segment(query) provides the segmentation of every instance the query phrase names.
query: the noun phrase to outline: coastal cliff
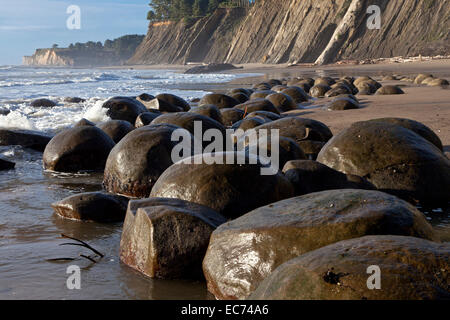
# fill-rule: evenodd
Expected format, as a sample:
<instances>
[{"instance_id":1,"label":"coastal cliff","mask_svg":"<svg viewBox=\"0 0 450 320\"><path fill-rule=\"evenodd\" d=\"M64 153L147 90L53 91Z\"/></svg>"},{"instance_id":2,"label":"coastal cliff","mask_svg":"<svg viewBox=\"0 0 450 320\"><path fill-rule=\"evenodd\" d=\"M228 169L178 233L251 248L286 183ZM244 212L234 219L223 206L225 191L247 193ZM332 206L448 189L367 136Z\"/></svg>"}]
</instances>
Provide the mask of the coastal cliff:
<instances>
[{"instance_id":1,"label":"coastal cliff","mask_svg":"<svg viewBox=\"0 0 450 320\"><path fill-rule=\"evenodd\" d=\"M101 66L116 65L124 62L112 51L98 50L95 51L81 52L71 49L50 49L37 49L33 56L23 56L23 65L34 66L63 66L68 67Z\"/></svg>"},{"instance_id":2,"label":"coastal cliff","mask_svg":"<svg viewBox=\"0 0 450 320\"><path fill-rule=\"evenodd\" d=\"M328 1L306 0L260 0L250 8L220 8L212 15L192 21L170 21L150 24L147 35L128 64L156 64L163 63L176 64L192 62L262 63L327 63L349 59L360 59L402 56L450 54L450 32L448 28L450 17L450 1L412 0L342 0ZM369 5L378 5L381 10L381 29L368 29L366 20L371 16L367 12Z\"/></svg>"}]
</instances>

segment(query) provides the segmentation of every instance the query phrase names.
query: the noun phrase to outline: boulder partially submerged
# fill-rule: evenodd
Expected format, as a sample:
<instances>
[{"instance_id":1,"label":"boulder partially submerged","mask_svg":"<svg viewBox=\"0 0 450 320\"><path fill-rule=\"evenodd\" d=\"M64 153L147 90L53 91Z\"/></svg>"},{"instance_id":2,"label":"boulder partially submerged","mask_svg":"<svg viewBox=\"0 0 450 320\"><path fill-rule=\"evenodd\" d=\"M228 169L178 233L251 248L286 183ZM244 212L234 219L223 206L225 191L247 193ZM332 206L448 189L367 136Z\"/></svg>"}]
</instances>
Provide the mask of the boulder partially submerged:
<instances>
[{"instance_id":1,"label":"boulder partially submerged","mask_svg":"<svg viewBox=\"0 0 450 320\"><path fill-rule=\"evenodd\" d=\"M206 252L210 236L213 230L227 220L211 208L186 201L176 199L150 198L150 199L130 201L123 229L120 245L120 259L127 265L152 278L198 278L202 276L202 261Z\"/></svg>"},{"instance_id":2,"label":"boulder partially submerged","mask_svg":"<svg viewBox=\"0 0 450 320\"><path fill-rule=\"evenodd\" d=\"M128 203L128 199L124 197L100 192L89 192L74 195L52 204L53 208L58 215L64 218L75 220L98 222L120 222L124 220Z\"/></svg>"},{"instance_id":3,"label":"boulder partially submerged","mask_svg":"<svg viewBox=\"0 0 450 320\"><path fill-rule=\"evenodd\" d=\"M33 149L39 151L43 151L52 138L51 137L40 132L28 130L2 129L0 127L0 145L5 146L15 145L19 145L25 148Z\"/></svg>"}]
</instances>

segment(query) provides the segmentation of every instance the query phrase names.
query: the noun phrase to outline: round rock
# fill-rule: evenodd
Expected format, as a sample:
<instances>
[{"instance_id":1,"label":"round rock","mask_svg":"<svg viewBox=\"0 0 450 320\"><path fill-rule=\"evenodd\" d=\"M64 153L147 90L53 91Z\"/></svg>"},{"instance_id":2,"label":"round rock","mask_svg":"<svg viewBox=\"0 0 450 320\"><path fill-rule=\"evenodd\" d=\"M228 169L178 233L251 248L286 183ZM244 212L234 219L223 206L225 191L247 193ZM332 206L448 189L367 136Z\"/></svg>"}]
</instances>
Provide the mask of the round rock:
<instances>
[{"instance_id":1,"label":"round rock","mask_svg":"<svg viewBox=\"0 0 450 320\"><path fill-rule=\"evenodd\" d=\"M433 230L423 214L410 204L393 196L377 191L351 190L326 191L288 199L255 210L222 225L213 232L203 264L203 268L209 291L218 299L245 299L280 265L305 253L339 241L370 235L402 235L420 237L428 239L433 238Z\"/></svg>"},{"instance_id":2,"label":"round rock","mask_svg":"<svg viewBox=\"0 0 450 320\"><path fill-rule=\"evenodd\" d=\"M125 136L130 132L135 129L133 125L127 121L121 120L111 120L104 122L97 125L97 127L101 129L103 131L116 143L117 143Z\"/></svg>"}]
</instances>

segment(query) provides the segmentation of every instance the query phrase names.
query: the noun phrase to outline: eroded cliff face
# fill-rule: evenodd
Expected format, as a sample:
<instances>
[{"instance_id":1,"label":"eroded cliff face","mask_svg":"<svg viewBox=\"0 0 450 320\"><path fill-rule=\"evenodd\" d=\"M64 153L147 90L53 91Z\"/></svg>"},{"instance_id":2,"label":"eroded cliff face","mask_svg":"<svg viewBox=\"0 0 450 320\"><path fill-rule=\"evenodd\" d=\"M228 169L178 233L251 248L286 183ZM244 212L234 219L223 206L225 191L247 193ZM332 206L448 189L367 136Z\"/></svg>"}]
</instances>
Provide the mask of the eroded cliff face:
<instances>
[{"instance_id":1,"label":"eroded cliff face","mask_svg":"<svg viewBox=\"0 0 450 320\"><path fill-rule=\"evenodd\" d=\"M117 56L114 51L98 50L92 50L84 52L83 51L68 49L37 49L33 55L23 57L23 65L34 66L53 66L76 67L84 67L107 66L118 65L123 64L124 60Z\"/></svg>"},{"instance_id":2,"label":"eroded cliff face","mask_svg":"<svg viewBox=\"0 0 450 320\"><path fill-rule=\"evenodd\" d=\"M147 36L129 61L130 64L183 63L190 62L217 62L240 63L263 62L269 63L310 62L326 63L344 59L358 59L417 55L446 54L450 53L450 34L448 26L450 22L450 1L430 0L260 0L248 11L241 9L220 9L209 17L203 18L189 25L183 22L174 22L150 25ZM370 30L367 26L367 8L371 5L378 5L381 9L381 29Z\"/></svg>"},{"instance_id":3,"label":"eroded cliff face","mask_svg":"<svg viewBox=\"0 0 450 320\"><path fill-rule=\"evenodd\" d=\"M73 66L74 62L72 59L63 55L59 55L52 49L38 49L33 56L27 56L23 57L23 65L50 66Z\"/></svg>"}]
</instances>

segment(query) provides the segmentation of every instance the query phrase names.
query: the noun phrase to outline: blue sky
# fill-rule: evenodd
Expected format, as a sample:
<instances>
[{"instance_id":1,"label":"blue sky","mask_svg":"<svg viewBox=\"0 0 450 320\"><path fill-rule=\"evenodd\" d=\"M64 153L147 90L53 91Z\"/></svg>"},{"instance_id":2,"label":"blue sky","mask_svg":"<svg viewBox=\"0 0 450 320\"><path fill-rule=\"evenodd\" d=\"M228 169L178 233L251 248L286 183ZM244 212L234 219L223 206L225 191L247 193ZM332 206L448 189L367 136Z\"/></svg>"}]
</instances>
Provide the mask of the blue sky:
<instances>
[{"instance_id":1,"label":"blue sky","mask_svg":"<svg viewBox=\"0 0 450 320\"><path fill-rule=\"evenodd\" d=\"M91 41L102 41L115 38L127 34L146 34L148 23L146 16L149 9L149 0L38 0L0 0L0 65L15 64L22 64L22 56L34 54L34 49L50 47L55 43L62 47L67 47L70 43ZM81 10L81 30L69 30L65 24L70 15L65 12L70 5L78 5Z\"/></svg>"}]
</instances>

